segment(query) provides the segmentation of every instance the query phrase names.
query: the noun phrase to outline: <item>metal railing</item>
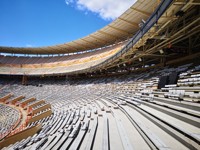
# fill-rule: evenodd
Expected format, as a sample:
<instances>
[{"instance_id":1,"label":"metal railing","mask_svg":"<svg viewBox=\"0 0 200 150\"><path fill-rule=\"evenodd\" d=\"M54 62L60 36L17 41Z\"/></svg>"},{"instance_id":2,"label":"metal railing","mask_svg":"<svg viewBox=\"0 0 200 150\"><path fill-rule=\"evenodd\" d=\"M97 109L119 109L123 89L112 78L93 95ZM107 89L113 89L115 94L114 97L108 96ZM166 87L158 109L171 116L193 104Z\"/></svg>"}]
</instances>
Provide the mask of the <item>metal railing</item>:
<instances>
[{"instance_id":1,"label":"metal railing","mask_svg":"<svg viewBox=\"0 0 200 150\"><path fill-rule=\"evenodd\" d=\"M156 24L159 19L171 4L172 4L173 0L162 0L162 1L155 11L154 12L150 17L143 25L140 29L131 39L121 50L114 55L109 58L103 62L94 66L90 67L90 68L79 71L72 72L75 73L91 72L109 63L114 61L116 59L123 55L123 54L127 52L149 31L150 27L151 28Z\"/></svg>"}]
</instances>

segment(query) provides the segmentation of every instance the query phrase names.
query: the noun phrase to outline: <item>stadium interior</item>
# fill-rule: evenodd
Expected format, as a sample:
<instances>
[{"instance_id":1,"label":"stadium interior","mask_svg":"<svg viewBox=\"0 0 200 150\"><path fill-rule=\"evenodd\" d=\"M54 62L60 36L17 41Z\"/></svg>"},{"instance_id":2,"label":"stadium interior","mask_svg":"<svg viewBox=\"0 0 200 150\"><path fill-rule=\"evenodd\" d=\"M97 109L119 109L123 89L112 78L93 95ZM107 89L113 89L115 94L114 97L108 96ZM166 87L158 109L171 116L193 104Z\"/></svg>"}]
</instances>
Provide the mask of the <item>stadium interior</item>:
<instances>
[{"instance_id":1,"label":"stadium interior","mask_svg":"<svg viewBox=\"0 0 200 150\"><path fill-rule=\"evenodd\" d=\"M101 29L89 35L71 42L58 45L42 47L10 47L0 46L0 149L5 150L39 150L78 149L111 150L127 150L136 149L140 150L169 149L200 149L200 24L200 0L138 0L119 17L108 25Z\"/></svg>"}]
</instances>

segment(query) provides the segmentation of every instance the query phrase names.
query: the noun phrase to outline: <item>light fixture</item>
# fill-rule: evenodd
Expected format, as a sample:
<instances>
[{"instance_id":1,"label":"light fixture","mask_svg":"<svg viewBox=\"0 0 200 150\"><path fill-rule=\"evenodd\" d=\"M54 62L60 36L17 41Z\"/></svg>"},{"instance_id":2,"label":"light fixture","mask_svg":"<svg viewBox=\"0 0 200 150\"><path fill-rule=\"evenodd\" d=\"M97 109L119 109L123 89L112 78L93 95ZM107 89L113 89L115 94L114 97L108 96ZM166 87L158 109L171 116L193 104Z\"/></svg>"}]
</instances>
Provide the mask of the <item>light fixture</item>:
<instances>
[{"instance_id":1,"label":"light fixture","mask_svg":"<svg viewBox=\"0 0 200 150\"><path fill-rule=\"evenodd\" d=\"M142 19L142 23L145 24L146 22L146 21Z\"/></svg>"},{"instance_id":2,"label":"light fixture","mask_svg":"<svg viewBox=\"0 0 200 150\"><path fill-rule=\"evenodd\" d=\"M137 25L141 28L142 28L146 22L143 18L141 21L142 22Z\"/></svg>"},{"instance_id":3,"label":"light fixture","mask_svg":"<svg viewBox=\"0 0 200 150\"><path fill-rule=\"evenodd\" d=\"M165 52L161 49L159 50L160 54L163 54Z\"/></svg>"}]
</instances>

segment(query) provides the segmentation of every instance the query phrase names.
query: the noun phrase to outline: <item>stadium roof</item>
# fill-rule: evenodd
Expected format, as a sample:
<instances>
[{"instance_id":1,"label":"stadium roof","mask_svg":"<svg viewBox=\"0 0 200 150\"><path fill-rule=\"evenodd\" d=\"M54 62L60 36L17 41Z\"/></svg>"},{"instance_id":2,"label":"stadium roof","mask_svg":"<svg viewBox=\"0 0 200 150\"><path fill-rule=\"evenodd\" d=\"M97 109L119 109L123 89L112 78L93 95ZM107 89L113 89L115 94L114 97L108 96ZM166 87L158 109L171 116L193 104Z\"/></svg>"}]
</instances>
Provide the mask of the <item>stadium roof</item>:
<instances>
[{"instance_id":1,"label":"stadium roof","mask_svg":"<svg viewBox=\"0 0 200 150\"><path fill-rule=\"evenodd\" d=\"M139 0L134 4L126 11L119 17L114 21L108 25L101 29L89 35L79 39L66 43L58 45L41 47L7 47L1 46L0 48L0 52L3 53L7 53L28 54L58 54L71 53L78 52L95 49L107 46L108 45L114 44L117 42L123 41L128 39L132 37L136 32L139 28L139 24L143 20L145 21L152 13L157 6L159 1L155 0Z\"/></svg>"}]
</instances>

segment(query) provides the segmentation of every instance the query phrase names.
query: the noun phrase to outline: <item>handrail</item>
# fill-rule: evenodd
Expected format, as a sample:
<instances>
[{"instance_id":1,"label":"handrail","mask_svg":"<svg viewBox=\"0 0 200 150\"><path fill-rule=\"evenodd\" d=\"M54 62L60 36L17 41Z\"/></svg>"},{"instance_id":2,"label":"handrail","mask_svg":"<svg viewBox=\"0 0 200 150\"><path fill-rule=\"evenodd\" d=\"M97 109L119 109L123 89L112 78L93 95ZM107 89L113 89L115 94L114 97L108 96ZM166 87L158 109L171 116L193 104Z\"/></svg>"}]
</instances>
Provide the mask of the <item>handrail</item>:
<instances>
[{"instance_id":1,"label":"handrail","mask_svg":"<svg viewBox=\"0 0 200 150\"><path fill-rule=\"evenodd\" d=\"M138 42L140 38L142 38L149 30L159 19L171 4L174 1L172 0L162 0L162 1L154 12L150 17L144 24L143 26L132 38L121 50L114 55L109 58L103 62L101 63L84 70L75 72L76 73L86 71L92 71L92 70L100 67L103 66L103 65L113 61L115 59L121 56L125 53L130 50L130 48Z\"/></svg>"}]
</instances>

